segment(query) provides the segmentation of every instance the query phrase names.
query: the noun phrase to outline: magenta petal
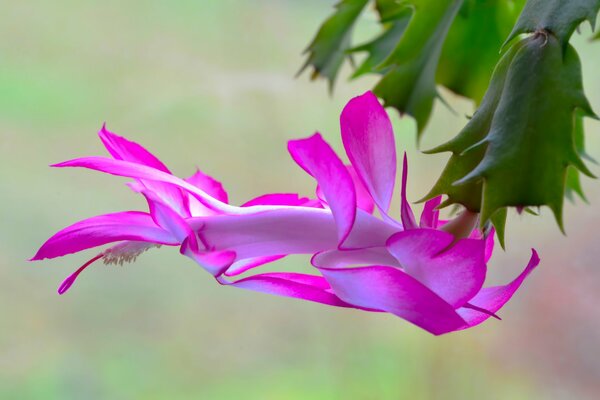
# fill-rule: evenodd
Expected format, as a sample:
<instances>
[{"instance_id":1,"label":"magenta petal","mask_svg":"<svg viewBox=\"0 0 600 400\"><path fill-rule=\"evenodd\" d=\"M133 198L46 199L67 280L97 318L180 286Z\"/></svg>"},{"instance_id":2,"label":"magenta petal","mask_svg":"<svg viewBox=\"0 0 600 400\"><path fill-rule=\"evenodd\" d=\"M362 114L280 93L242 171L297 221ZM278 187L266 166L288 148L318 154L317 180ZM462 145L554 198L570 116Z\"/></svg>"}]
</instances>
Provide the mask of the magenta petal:
<instances>
[{"instance_id":1,"label":"magenta petal","mask_svg":"<svg viewBox=\"0 0 600 400\"><path fill-rule=\"evenodd\" d=\"M415 218L409 203L407 199L407 190L408 168L408 162L406 152L403 159L402 183L401 192L401 220L405 230L418 228Z\"/></svg>"},{"instance_id":2,"label":"magenta petal","mask_svg":"<svg viewBox=\"0 0 600 400\"><path fill-rule=\"evenodd\" d=\"M373 199L367 188L366 188L361 179L358 175L354 167L347 165L348 171L354 183L357 199L357 208L361 209L370 214L374 213L375 204Z\"/></svg>"},{"instance_id":3,"label":"magenta petal","mask_svg":"<svg viewBox=\"0 0 600 400\"><path fill-rule=\"evenodd\" d=\"M137 143L128 140L109 131L103 126L99 133L100 138L107 149L113 158L138 164L147 166L169 174L171 173L166 166L155 156ZM180 189L174 186L160 182L154 181L141 180L140 184L149 190L154 192L166 203L179 213L183 215L187 214L187 208L186 199ZM133 190L139 189L139 186L131 186Z\"/></svg>"},{"instance_id":4,"label":"magenta petal","mask_svg":"<svg viewBox=\"0 0 600 400\"><path fill-rule=\"evenodd\" d=\"M342 139L347 154L353 166L380 209L386 214L389 209L393 193L396 174L396 156L393 129L389 117L375 95L369 91L349 101L342 112L340 119Z\"/></svg>"},{"instance_id":5,"label":"magenta petal","mask_svg":"<svg viewBox=\"0 0 600 400\"><path fill-rule=\"evenodd\" d=\"M375 204L373 199L371 195L357 174L354 168L350 165L345 165L353 181L355 189L357 200L357 207L362 210L370 214L374 213ZM325 197L321 188L317 186L316 192L318 200L327 205Z\"/></svg>"},{"instance_id":6,"label":"magenta petal","mask_svg":"<svg viewBox=\"0 0 600 400\"><path fill-rule=\"evenodd\" d=\"M295 161L307 172L316 179L332 212L338 228L338 236L340 245L342 245L352 230L356 216L356 193L352 179L345 166L332 149L322 138L320 134L316 134L306 139L289 141L288 150Z\"/></svg>"},{"instance_id":7,"label":"magenta petal","mask_svg":"<svg viewBox=\"0 0 600 400\"><path fill-rule=\"evenodd\" d=\"M102 215L80 221L58 232L44 243L32 260L40 260L46 258L53 258L114 242L128 240L170 245L175 245L179 242L167 231L157 226L150 215L142 212L128 211Z\"/></svg>"},{"instance_id":8,"label":"magenta petal","mask_svg":"<svg viewBox=\"0 0 600 400\"><path fill-rule=\"evenodd\" d=\"M293 298L315 302L332 306L345 307L353 307L338 298L335 294L331 293L328 283L322 277L304 274L294 273L266 273L245 278L232 282L227 281L223 279L219 279L220 283L244 289L285 297Z\"/></svg>"},{"instance_id":9,"label":"magenta petal","mask_svg":"<svg viewBox=\"0 0 600 400\"><path fill-rule=\"evenodd\" d=\"M266 211L244 215L220 215L208 217L192 218L187 221L199 235L208 248L219 250L230 250L236 252L239 261L247 258L276 256L284 254L314 254L318 252L337 248L337 231L335 222L329 210L304 207L293 207ZM388 238L399 229L390 225L359 209L354 227L346 242L349 247L367 247L384 246Z\"/></svg>"},{"instance_id":10,"label":"magenta petal","mask_svg":"<svg viewBox=\"0 0 600 400\"><path fill-rule=\"evenodd\" d=\"M118 176L140 179L152 180L171 184L185 190L193 195L204 205L212 210L219 212L227 212L236 213L237 207L230 206L214 198L195 186L183 180L165 172L147 166L125 161L112 159L101 157L86 157L68 161L53 165L55 167L81 167L99 171Z\"/></svg>"},{"instance_id":11,"label":"magenta petal","mask_svg":"<svg viewBox=\"0 0 600 400\"><path fill-rule=\"evenodd\" d=\"M100 138L107 150L111 155L115 159L128 161L144 165L160 170L167 173L170 173L169 169L155 156L139 144L128 140L107 130L104 124L98 134Z\"/></svg>"},{"instance_id":12,"label":"magenta petal","mask_svg":"<svg viewBox=\"0 0 600 400\"><path fill-rule=\"evenodd\" d=\"M307 204L310 200L304 197L300 197L298 194L286 193L274 193L272 194L267 194L259 196L248 201L241 206L244 207L248 207L260 205L280 205L297 206L301 206Z\"/></svg>"},{"instance_id":13,"label":"magenta petal","mask_svg":"<svg viewBox=\"0 0 600 400\"><path fill-rule=\"evenodd\" d=\"M512 297L532 271L539 265L540 259L536 251L532 249L532 255L528 264L522 273L514 280L510 283L504 286L499 286L484 288L473 298L468 302L475 306L486 310L490 313L495 313L501 309ZM481 323L488 319L491 315L467 308L460 308L458 312L468 324L468 328Z\"/></svg>"},{"instance_id":14,"label":"magenta petal","mask_svg":"<svg viewBox=\"0 0 600 400\"><path fill-rule=\"evenodd\" d=\"M194 236L193 245L197 250L198 247L195 240L195 235L191 228L183 218L176 212L168 206L161 202L152 192L144 191L142 193L147 199L151 215L155 223L162 228L170 232L180 243L190 236Z\"/></svg>"},{"instance_id":15,"label":"magenta petal","mask_svg":"<svg viewBox=\"0 0 600 400\"><path fill-rule=\"evenodd\" d=\"M332 268L318 268L332 287L334 293L342 300L355 306L388 312L400 317L422 328L435 335L443 334L459 329L465 325L465 321L456 313L453 307L425 286L409 275L396 268L381 266L372 266L368 267L336 269Z\"/></svg>"},{"instance_id":16,"label":"magenta petal","mask_svg":"<svg viewBox=\"0 0 600 400\"><path fill-rule=\"evenodd\" d=\"M384 266L401 267L397 260L391 255L385 247L374 247L369 248L350 250L330 250L314 254L311 260L311 264L315 267L320 268L339 268L377 265Z\"/></svg>"},{"instance_id":17,"label":"magenta petal","mask_svg":"<svg viewBox=\"0 0 600 400\"><path fill-rule=\"evenodd\" d=\"M197 169L197 173L184 180L202 190L211 196L215 198L224 203L228 203L228 194L224 189L222 183L216 180L210 176Z\"/></svg>"},{"instance_id":18,"label":"magenta petal","mask_svg":"<svg viewBox=\"0 0 600 400\"><path fill-rule=\"evenodd\" d=\"M485 280L486 270L484 255L485 244L482 240L462 239L448 247L454 240L452 235L445 232L427 229L416 229L395 234L388 242L388 249L398 260L406 272L419 281L456 308L463 305L479 292Z\"/></svg>"},{"instance_id":19,"label":"magenta petal","mask_svg":"<svg viewBox=\"0 0 600 400\"><path fill-rule=\"evenodd\" d=\"M238 260L259 257L265 257L278 256L284 254L312 254L326 249L337 248L337 234L335 222L330 211L316 208L295 207L268 211L244 215L221 215L189 219L188 222L198 234L207 247L214 250L226 250L236 252Z\"/></svg>"},{"instance_id":20,"label":"magenta petal","mask_svg":"<svg viewBox=\"0 0 600 400\"><path fill-rule=\"evenodd\" d=\"M215 277L221 276L234 262L236 258L236 253L231 251L196 251L189 246L191 235L183 244L181 248L181 253L191 258Z\"/></svg>"},{"instance_id":21,"label":"magenta petal","mask_svg":"<svg viewBox=\"0 0 600 400\"><path fill-rule=\"evenodd\" d=\"M436 208L441 204L442 196L438 196L426 202L420 219L420 228L428 228L437 229L439 221L439 210Z\"/></svg>"},{"instance_id":22,"label":"magenta petal","mask_svg":"<svg viewBox=\"0 0 600 400\"><path fill-rule=\"evenodd\" d=\"M249 270L272 262L276 261L285 257L285 255L275 255L277 256L259 257L253 258L236 261L231 265L225 273L226 276L234 276L239 275Z\"/></svg>"}]
</instances>

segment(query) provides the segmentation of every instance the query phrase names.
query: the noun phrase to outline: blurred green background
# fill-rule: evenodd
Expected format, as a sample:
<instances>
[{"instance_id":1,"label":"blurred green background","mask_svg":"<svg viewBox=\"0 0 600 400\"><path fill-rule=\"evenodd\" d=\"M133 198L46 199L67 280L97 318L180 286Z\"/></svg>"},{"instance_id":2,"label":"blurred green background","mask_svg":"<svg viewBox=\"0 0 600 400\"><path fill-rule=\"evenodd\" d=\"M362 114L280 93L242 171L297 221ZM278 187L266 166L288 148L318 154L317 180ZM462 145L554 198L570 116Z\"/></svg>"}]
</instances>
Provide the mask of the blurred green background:
<instances>
[{"instance_id":1,"label":"blurred green background","mask_svg":"<svg viewBox=\"0 0 600 400\"><path fill-rule=\"evenodd\" d=\"M549 212L544 210L541 217L510 215L507 252L498 251L490 265L490 283L504 283L523 269L532 246L541 251L542 265L501 313L503 322L492 320L472 330L436 338L397 318L328 307L218 286L205 272L172 249L152 250L126 267L91 267L65 297L56 295L57 284L95 252L38 263L26 262L49 235L74 221L101 213L145 208L144 201L124 187L125 180L82 170L53 170L46 165L83 155L105 155L95 134L105 120L109 128L149 147L179 175L189 176L197 165L224 183L234 204L268 191L313 191L313 182L292 162L286 151L286 140L320 132L340 150L338 115L347 100L372 86L372 78L349 83L340 81L333 97L328 96L325 82L310 84L306 75L293 79L304 58L299 55L331 8L333 1L253 1L31 0L0 3L0 385L0 399L594 399L600 392L600 272L599 265L600 183L586 179L584 183L591 204L566 204L567 238L560 234ZM448 155L424 156L416 150L413 121L393 115L399 150L407 149L411 164L409 192L413 201L423 195L439 173ZM473 105L443 92L458 113L454 114L438 103L422 147L427 148L458 133ZM586 89L593 105L600 111L600 43L588 44L589 26L575 41L583 59ZM599 122L587 122L589 153L600 158ZM307 268L307 257L295 257L276 265L282 269ZM367 37L376 30L375 16L366 15L367 24L355 34Z\"/></svg>"}]
</instances>

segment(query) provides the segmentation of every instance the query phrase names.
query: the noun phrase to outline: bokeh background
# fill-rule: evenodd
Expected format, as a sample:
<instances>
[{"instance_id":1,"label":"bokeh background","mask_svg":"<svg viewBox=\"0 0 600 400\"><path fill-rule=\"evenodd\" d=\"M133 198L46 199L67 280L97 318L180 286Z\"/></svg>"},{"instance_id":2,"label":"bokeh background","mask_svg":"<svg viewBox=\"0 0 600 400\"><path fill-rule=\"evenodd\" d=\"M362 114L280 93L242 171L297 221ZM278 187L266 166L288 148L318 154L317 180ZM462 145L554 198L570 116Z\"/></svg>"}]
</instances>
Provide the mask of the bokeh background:
<instances>
[{"instance_id":1,"label":"bokeh background","mask_svg":"<svg viewBox=\"0 0 600 400\"><path fill-rule=\"evenodd\" d=\"M303 60L301 53L332 6L333 1L119 0L1 1L0 14L0 399L594 399L600 394L600 236L600 183L586 179L584 183L590 204L566 204L567 237L559 232L549 212L543 210L541 217L510 215L507 252L498 251L490 265L490 282L505 283L523 269L532 247L539 249L543 263L501 313L503 322L492 320L472 330L436 338L394 317L333 308L222 287L175 249L152 250L125 267L90 267L67 296L56 295L57 285L94 252L34 264L26 261L51 233L77 220L101 213L145 207L144 201L127 190L122 179L82 170L53 170L46 165L78 156L105 154L95 134L102 124L149 147L182 177L192 173L197 165L223 182L235 204L268 191L298 191L311 195L314 183L292 162L286 151L286 140L320 132L340 150L338 115L347 100L372 86L372 78L349 83L341 79L333 96L328 95L325 82L310 84L306 75L293 79ZM416 148L413 122L393 114L399 150L407 149L411 164L409 190L413 201L423 195L440 172L448 155L424 156ZM473 110L473 104L443 92L456 111L455 115L438 102L422 146L427 148L456 134ZM586 90L595 109L600 111L600 43L588 43L589 26L574 40L583 60ZM600 123L587 121L589 153L600 158ZM295 257L276 265L284 269L307 269L308 258ZM376 31L375 16L364 16L368 22L355 34L367 37Z\"/></svg>"}]
</instances>

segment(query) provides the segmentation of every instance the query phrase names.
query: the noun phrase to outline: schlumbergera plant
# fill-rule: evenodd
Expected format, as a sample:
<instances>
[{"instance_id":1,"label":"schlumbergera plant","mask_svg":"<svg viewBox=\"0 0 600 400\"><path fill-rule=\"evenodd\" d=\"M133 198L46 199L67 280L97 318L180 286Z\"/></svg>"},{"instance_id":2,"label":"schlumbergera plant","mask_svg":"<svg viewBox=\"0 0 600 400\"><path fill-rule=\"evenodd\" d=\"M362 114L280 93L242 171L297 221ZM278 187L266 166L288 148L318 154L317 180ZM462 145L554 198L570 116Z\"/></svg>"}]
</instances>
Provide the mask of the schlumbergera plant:
<instances>
[{"instance_id":1,"label":"schlumbergera plant","mask_svg":"<svg viewBox=\"0 0 600 400\"><path fill-rule=\"evenodd\" d=\"M381 0L373 1L383 32L371 41L354 47L351 31L370 2L366 0L343 0L338 5L334 14L325 22L310 45L305 66L314 68L314 76L325 76L332 87L344 60L364 52L361 62L355 65L354 78L367 73L382 75L374 89L349 101L340 115L340 126L343 146L349 162L344 162L319 134L287 143L293 160L317 182L314 197L304 197L294 193L265 193L238 206L231 204L222 184L199 170L185 180L172 175L166 165L144 147L102 127L98 134L110 157L85 157L61 163L54 167L81 167L131 179L127 187L145 197L148 211L126 211L91 217L62 229L43 244L32 260L42 260L102 247L58 287L60 295L68 291L84 270L98 263L123 264L154 248L172 246L202 267L221 285L364 311L394 314L435 335L471 328L497 315L540 261L535 250L520 275L504 286L486 286L487 264L493 252L495 231L502 242L507 208L551 207L562 229L563 198L575 192L583 197L579 173L592 175L585 165L583 118L594 114L584 95L579 57L568 41L581 22L588 20L593 27L600 0L530 0L526 3L504 0ZM417 222L407 198L408 161L403 158L399 216L391 211L398 161L392 124L384 105L415 117L419 137L425 129L440 85L474 100L479 108L454 140L428 151L453 153L439 179L425 197L423 211ZM257 272L261 267L293 254L310 255L310 271ZM455 204L461 211L450 220L440 219L440 208Z\"/></svg>"},{"instance_id":2,"label":"schlumbergera plant","mask_svg":"<svg viewBox=\"0 0 600 400\"><path fill-rule=\"evenodd\" d=\"M569 41L580 24L587 20L594 27L600 0L342 0L336 7L336 11L322 26L307 50L308 58L304 67L313 67L313 77L324 76L332 87L344 61L364 52L363 61L355 65L352 79L368 73L382 76L372 91L388 106L415 118L419 138L425 129L436 98L441 99L437 86L441 85L459 95L472 99L478 107L473 116L455 138L425 153L451 152L451 156L439 179L424 199L445 195L443 206L458 204L472 212L479 213L482 226L489 222L494 224L502 243L508 206L531 211L530 207L549 206L563 231L563 199L577 194L585 200L580 181L580 173L594 177L581 159L587 157L584 147L583 117L597 118L584 95L580 59ZM357 45L352 43L352 31L362 12L373 4L382 28L381 34L369 42Z\"/></svg>"}]
</instances>

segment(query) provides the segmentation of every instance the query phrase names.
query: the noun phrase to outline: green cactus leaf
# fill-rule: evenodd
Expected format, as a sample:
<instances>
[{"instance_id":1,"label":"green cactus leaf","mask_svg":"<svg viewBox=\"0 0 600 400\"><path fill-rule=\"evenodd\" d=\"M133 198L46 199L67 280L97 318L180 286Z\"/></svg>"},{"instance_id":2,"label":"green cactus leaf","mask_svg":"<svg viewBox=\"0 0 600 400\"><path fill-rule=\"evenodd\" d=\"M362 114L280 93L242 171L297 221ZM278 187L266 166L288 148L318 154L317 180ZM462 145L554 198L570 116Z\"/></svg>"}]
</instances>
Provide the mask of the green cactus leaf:
<instances>
[{"instance_id":1,"label":"green cactus leaf","mask_svg":"<svg viewBox=\"0 0 600 400\"><path fill-rule=\"evenodd\" d=\"M506 41L508 43L519 35L525 33L530 33L542 30L548 31L558 38L563 47L567 45L570 38L575 30L582 22L587 21L594 27L597 15L600 8L600 0L528 0L513 30Z\"/></svg>"},{"instance_id":2,"label":"green cactus leaf","mask_svg":"<svg viewBox=\"0 0 600 400\"><path fill-rule=\"evenodd\" d=\"M313 68L312 79L323 77L327 79L331 91L344 60L347 56L347 51L351 46L351 38L353 27L355 23L368 1L369 0L342 0L337 4L335 13L328 18L320 28L316 36L305 51L308 55L307 60L299 72L300 74L309 66Z\"/></svg>"}]
</instances>

